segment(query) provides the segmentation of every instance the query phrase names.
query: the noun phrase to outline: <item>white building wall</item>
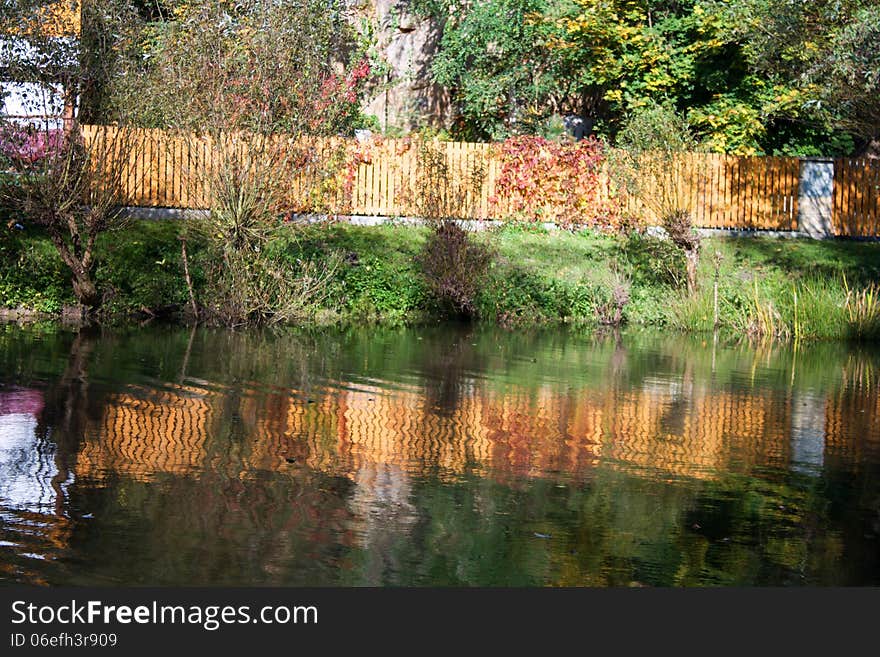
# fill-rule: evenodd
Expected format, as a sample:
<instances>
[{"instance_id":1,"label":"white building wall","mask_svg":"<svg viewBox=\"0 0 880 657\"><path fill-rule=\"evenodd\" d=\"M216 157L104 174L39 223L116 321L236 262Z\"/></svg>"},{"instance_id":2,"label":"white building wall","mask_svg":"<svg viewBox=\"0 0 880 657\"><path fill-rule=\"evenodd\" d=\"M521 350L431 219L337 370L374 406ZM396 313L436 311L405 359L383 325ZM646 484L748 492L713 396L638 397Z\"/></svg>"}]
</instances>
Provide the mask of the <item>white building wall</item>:
<instances>
[{"instance_id":1,"label":"white building wall","mask_svg":"<svg viewBox=\"0 0 880 657\"><path fill-rule=\"evenodd\" d=\"M35 82L19 82L0 78L0 101L2 105L0 116L15 123L35 125L43 129L63 128L63 118L65 110L65 94L61 84L43 84ZM4 68L7 62L16 61L27 61L28 57L39 63L40 55L23 40L6 38L0 40L0 69ZM68 38L58 38L58 55L51 64L76 66L77 46L76 41Z\"/></svg>"},{"instance_id":2,"label":"white building wall","mask_svg":"<svg viewBox=\"0 0 880 657\"><path fill-rule=\"evenodd\" d=\"M61 84L43 85L37 83L0 82L0 93L2 93L2 109L0 113L5 118L16 123L35 125L42 129L59 129L63 127L62 117L64 112L64 96Z\"/></svg>"}]
</instances>

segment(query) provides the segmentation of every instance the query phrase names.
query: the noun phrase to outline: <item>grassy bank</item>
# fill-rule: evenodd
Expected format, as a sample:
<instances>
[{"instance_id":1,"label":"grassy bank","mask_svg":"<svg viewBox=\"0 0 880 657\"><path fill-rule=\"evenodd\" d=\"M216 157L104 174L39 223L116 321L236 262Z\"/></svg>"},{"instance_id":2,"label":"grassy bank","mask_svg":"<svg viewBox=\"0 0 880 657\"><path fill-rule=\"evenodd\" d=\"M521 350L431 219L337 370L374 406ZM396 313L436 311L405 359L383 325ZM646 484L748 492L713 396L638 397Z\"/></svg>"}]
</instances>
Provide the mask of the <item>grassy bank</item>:
<instances>
[{"instance_id":1,"label":"grassy bank","mask_svg":"<svg viewBox=\"0 0 880 657\"><path fill-rule=\"evenodd\" d=\"M683 255L669 242L641 235L613 236L588 232L576 234L510 226L474 237L490 243L495 258L474 302L479 320L510 326L564 322L590 326L617 322L692 331L712 331L715 321L715 292L717 279L717 318L720 329L743 335L835 339L880 337L880 303L871 286L880 279L880 243L749 238L711 238L703 241L697 294L689 297L684 290ZM290 230L267 246L284 259L317 263L333 258L338 264L315 303L304 310L303 322L375 322L395 324L437 320L441 312L416 261L428 234L426 229L401 226L362 227L338 224ZM126 229L101 237L97 278L105 299L105 319L160 316L180 317L188 301L176 221L135 222ZM7 232L0 246L0 307L23 308L54 315L73 302L67 273L47 237L32 228ZM191 269L197 294L205 286L209 252L197 243L190 244Z\"/></svg>"}]
</instances>

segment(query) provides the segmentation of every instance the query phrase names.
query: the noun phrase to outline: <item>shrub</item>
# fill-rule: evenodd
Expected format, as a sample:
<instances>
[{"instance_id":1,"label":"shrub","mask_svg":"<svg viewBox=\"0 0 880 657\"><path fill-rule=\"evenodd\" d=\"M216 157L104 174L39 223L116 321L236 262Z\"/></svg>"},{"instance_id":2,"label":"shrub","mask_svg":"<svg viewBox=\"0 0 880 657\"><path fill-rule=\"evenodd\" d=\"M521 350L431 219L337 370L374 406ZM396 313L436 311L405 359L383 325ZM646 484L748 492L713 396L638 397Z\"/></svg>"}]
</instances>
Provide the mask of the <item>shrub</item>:
<instances>
[{"instance_id":1,"label":"shrub","mask_svg":"<svg viewBox=\"0 0 880 657\"><path fill-rule=\"evenodd\" d=\"M189 194L208 209L201 215L189 219L181 238L180 252L185 274L190 266L185 246L191 239L204 246L203 269L206 281L198 297L188 274L187 283L191 306L196 314L212 322L233 326L241 324L287 322L300 319L328 293L328 286L340 262L332 253L321 259L291 258L272 244L281 238L294 237L301 227L284 219L291 213L290 180L302 166L307 149L287 135L261 135L219 131L209 137L186 132L191 157L182 177Z\"/></svg>"},{"instance_id":2,"label":"shrub","mask_svg":"<svg viewBox=\"0 0 880 657\"><path fill-rule=\"evenodd\" d=\"M475 313L475 300L493 257L492 252L486 245L474 242L460 226L451 220L446 220L437 225L428 239L419 260L428 286L436 299L451 314L461 317L473 317Z\"/></svg>"},{"instance_id":3,"label":"shrub","mask_svg":"<svg viewBox=\"0 0 880 657\"><path fill-rule=\"evenodd\" d=\"M103 300L93 277L96 265L95 243L100 234L118 227L124 222L125 182L134 178L131 164L139 158L138 146L130 130L120 129L114 132L100 132L87 139L78 128L74 128L57 143L53 132L47 132L39 149L26 147L9 150L13 167L18 176L14 185L3 185L2 190L9 207L29 221L45 230L71 274L73 291L78 303L89 312L96 310Z\"/></svg>"},{"instance_id":4,"label":"shrub","mask_svg":"<svg viewBox=\"0 0 880 657\"><path fill-rule=\"evenodd\" d=\"M613 178L623 192L637 199L651 219L658 220L676 246L681 249L686 261L688 291L692 294L696 291L700 238L694 231L691 213L692 189L700 186L705 176L686 155L698 149L685 119L669 106L652 105L631 114L618 136L617 147L609 160Z\"/></svg>"},{"instance_id":5,"label":"shrub","mask_svg":"<svg viewBox=\"0 0 880 657\"><path fill-rule=\"evenodd\" d=\"M47 158L56 155L64 145L64 136L62 130L36 130L31 127L22 127L11 124L4 124L0 130L0 155L3 165L7 168L12 167L18 172L28 171L37 166Z\"/></svg>"},{"instance_id":6,"label":"shrub","mask_svg":"<svg viewBox=\"0 0 880 657\"><path fill-rule=\"evenodd\" d=\"M23 308L50 313L60 312L63 306L74 303L70 288L68 271L50 240L36 228L28 227L22 230L0 226L0 307Z\"/></svg>"},{"instance_id":7,"label":"shrub","mask_svg":"<svg viewBox=\"0 0 880 657\"><path fill-rule=\"evenodd\" d=\"M374 256L352 262L346 260L346 265L341 271L333 291L334 301L339 308L363 320L371 320L380 319L386 322L401 322L422 310L429 295L425 282L417 269L413 266L412 262L395 262L389 259Z\"/></svg>"},{"instance_id":8,"label":"shrub","mask_svg":"<svg viewBox=\"0 0 880 657\"><path fill-rule=\"evenodd\" d=\"M159 316L178 312L188 302L178 237L181 227L180 221L133 221L126 230L102 237L97 243L102 257L95 273L96 281L103 291L102 314L133 313L149 316ZM196 273L198 290L204 287L200 267ZM199 257L197 245L190 243L195 257Z\"/></svg>"},{"instance_id":9,"label":"shrub","mask_svg":"<svg viewBox=\"0 0 880 657\"><path fill-rule=\"evenodd\" d=\"M685 280L685 264L683 254L670 240L664 240L637 232L627 236L622 245L622 258L631 266L634 282L651 285L657 284L677 288L681 287Z\"/></svg>"},{"instance_id":10,"label":"shrub","mask_svg":"<svg viewBox=\"0 0 880 657\"><path fill-rule=\"evenodd\" d=\"M302 320L327 297L340 262L338 255L328 254L321 259L299 258L291 260L271 251L267 242L254 248L232 249L222 243L208 242L203 252L202 262L206 278L200 305L200 315L213 323L236 326L247 324L288 323Z\"/></svg>"},{"instance_id":11,"label":"shrub","mask_svg":"<svg viewBox=\"0 0 880 657\"><path fill-rule=\"evenodd\" d=\"M596 310L597 319L600 324L612 326L619 326L625 322L625 316L624 312L630 300L630 281L619 273L613 273L607 286L604 290L605 299L598 304Z\"/></svg>"},{"instance_id":12,"label":"shrub","mask_svg":"<svg viewBox=\"0 0 880 657\"><path fill-rule=\"evenodd\" d=\"M508 327L522 323L537 323L548 318L547 303L548 290L543 279L525 268L513 265L504 259L500 259L491 265L485 284L478 294L477 303L478 314L483 318L495 320L502 326Z\"/></svg>"},{"instance_id":13,"label":"shrub","mask_svg":"<svg viewBox=\"0 0 880 657\"><path fill-rule=\"evenodd\" d=\"M474 241L456 221L454 217L475 216L475 207L485 175L485 170L481 162L474 163L465 176L456 178L450 171L445 149L438 143L424 139L419 142L417 168L415 178L417 189L406 190L412 195L418 213L430 228L431 232L417 260L431 294L444 312L462 318L472 318L477 314L475 302L494 255L487 245Z\"/></svg>"}]
</instances>

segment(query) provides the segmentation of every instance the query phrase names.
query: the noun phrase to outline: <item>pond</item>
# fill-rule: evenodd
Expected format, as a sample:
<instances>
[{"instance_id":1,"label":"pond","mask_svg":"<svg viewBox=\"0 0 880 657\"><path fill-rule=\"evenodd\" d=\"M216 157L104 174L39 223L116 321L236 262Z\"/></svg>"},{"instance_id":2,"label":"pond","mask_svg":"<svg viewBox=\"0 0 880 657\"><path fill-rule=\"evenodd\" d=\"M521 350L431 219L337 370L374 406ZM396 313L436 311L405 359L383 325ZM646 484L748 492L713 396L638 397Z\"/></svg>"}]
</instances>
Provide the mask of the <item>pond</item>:
<instances>
[{"instance_id":1,"label":"pond","mask_svg":"<svg viewBox=\"0 0 880 657\"><path fill-rule=\"evenodd\" d=\"M634 331L604 335L573 331L508 332L478 327L241 332L151 326L77 333L53 327L0 325L0 582L46 585L337 585L626 586L879 585L880 573L880 349L832 343L807 345L751 344Z\"/></svg>"}]
</instances>

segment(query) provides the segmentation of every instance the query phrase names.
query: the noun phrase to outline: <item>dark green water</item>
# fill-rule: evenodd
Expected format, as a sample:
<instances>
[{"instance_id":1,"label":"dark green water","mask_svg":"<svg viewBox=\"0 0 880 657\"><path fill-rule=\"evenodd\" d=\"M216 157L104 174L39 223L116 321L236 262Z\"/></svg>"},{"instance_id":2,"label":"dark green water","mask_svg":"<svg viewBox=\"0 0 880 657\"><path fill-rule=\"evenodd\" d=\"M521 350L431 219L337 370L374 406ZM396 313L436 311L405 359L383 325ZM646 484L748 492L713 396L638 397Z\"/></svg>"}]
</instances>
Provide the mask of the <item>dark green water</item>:
<instances>
[{"instance_id":1,"label":"dark green water","mask_svg":"<svg viewBox=\"0 0 880 657\"><path fill-rule=\"evenodd\" d=\"M0 582L58 585L502 585L677 586L700 585L880 585L880 350L825 343L806 347L727 345L699 339L632 333L604 338L561 331L530 334L455 328L271 334L156 328L90 334L0 325Z\"/></svg>"}]
</instances>

